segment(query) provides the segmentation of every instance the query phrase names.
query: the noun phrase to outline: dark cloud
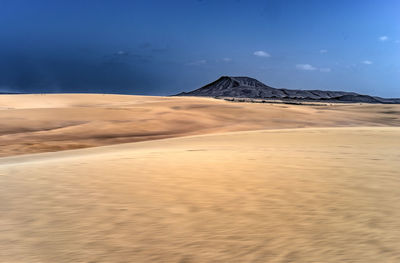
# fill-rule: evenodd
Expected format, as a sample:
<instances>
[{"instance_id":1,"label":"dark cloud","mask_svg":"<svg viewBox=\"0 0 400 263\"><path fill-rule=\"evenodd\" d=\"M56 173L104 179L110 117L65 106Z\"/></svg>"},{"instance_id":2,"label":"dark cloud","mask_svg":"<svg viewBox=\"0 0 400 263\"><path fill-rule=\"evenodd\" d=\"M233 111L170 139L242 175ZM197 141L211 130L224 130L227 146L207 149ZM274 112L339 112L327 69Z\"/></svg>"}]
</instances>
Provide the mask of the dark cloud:
<instances>
[{"instance_id":1,"label":"dark cloud","mask_svg":"<svg viewBox=\"0 0 400 263\"><path fill-rule=\"evenodd\" d=\"M0 87L6 87L12 91L29 92L94 92L117 93L140 94L152 94L159 86L156 80L154 82L154 73L151 69L151 66L144 66L151 62L152 57L148 56L124 52L123 54L115 53L108 56L84 56L80 53L72 54L64 54L60 52L52 54L37 54L33 55L28 53L14 52L10 52L7 54L0 54ZM1 88L5 92L5 88Z\"/></svg>"}]
</instances>

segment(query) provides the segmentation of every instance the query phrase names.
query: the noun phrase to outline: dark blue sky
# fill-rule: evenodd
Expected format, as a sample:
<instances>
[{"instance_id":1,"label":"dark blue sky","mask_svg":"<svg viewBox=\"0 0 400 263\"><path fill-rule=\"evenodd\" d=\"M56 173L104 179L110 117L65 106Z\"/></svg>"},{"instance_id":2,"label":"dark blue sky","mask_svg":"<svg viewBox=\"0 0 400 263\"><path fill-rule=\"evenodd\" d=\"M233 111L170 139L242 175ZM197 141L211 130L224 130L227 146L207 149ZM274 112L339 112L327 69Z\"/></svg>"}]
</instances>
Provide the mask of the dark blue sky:
<instances>
[{"instance_id":1,"label":"dark blue sky","mask_svg":"<svg viewBox=\"0 0 400 263\"><path fill-rule=\"evenodd\" d=\"M223 75L237 75L254 77L271 86L279 88L345 90L387 97L400 97L400 0L351 0L294 0L290 1L280 0L192 0L170 1L76 0L0 0L0 91L43 92L96 92L164 95L195 89Z\"/></svg>"}]
</instances>

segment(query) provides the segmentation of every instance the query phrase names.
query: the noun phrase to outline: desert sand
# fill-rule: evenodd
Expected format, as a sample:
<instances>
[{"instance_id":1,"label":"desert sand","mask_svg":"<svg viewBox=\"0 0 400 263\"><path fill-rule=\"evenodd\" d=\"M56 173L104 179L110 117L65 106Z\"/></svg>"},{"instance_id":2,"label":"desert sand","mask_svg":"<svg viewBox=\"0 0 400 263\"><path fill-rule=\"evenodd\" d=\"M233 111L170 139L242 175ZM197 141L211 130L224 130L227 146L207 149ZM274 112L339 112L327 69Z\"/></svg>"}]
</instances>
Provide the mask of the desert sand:
<instances>
[{"instance_id":1,"label":"desert sand","mask_svg":"<svg viewBox=\"0 0 400 263\"><path fill-rule=\"evenodd\" d=\"M177 98L87 95L20 95L1 97L1 152L4 157L0 158L0 262L280 262L400 262L400 134L398 105L367 105L349 104L318 106L238 103L202 98ZM97 147L51 152L59 150L89 146ZM43 152L21 155L28 152Z\"/></svg>"},{"instance_id":2,"label":"desert sand","mask_svg":"<svg viewBox=\"0 0 400 263\"><path fill-rule=\"evenodd\" d=\"M21 154L54 151L140 141L200 134L253 130L312 127L363 126L400 126L400 105L348 104L336 104L321 106L246 103L230 102L208 98L184 97L161 97L83 94L48 94L44 95L0 95L0 157Z\"/></svg>"}]
</instances>

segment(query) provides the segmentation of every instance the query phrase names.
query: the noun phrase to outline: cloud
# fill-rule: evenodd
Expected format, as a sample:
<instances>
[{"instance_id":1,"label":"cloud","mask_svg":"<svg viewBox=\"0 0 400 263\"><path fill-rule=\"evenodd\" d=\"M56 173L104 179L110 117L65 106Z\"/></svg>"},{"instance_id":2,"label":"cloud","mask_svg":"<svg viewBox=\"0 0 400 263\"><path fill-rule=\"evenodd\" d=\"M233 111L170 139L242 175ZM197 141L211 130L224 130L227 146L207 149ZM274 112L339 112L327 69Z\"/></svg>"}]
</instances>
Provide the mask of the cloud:
<instances>
[{"instance_id":1,"label":"cloud","mask_svg":"<svg viewBox=\"0 0 400 263\"><path fill-rule=\"evenodd\" d=\"M298 70L309 71L317 71L317 70L321 72L327 73L331 72L331 68L321 68L315 67L309 64L297 64L296 67Z\"/></svg>"},{"instance_id":2,"label":"cloud","mask_svg":"<svg viewBox=\"0 0 400 263\"><path fill-rule=\"evenodd\" d=\"M325 73L331 72L331 69L329 68L320 68L319 71L322 72L327 72Z\"/></svg>"},{"instance_id":3,"label":"cloud","mask_svg":"<svg viewBox=\"0 0 400 263\"><path fill-rule=\"evenodd\" d=\"M223 57L222 61L226 62L230 62L233 60L230 58L226 58L228 57L224 58Z\"/></svg>"},{"instance_id":4,"label":"cloud","mask_svg":"<svg viewBox=\"0 0 400 263\"><path fill-rule=\"evenodd\" d=\"M270 54L264 51L256 51L252 54L259 57L270 57Z\"/></svg>"},{"instance_id":5,"label":"cloud","mask_svg":"<svg viewBox=\"0 0 400 263\"><path fill-rule=\"evenodd\" d=\"M149 55L147 55L137 54L122 50L118 50L120 51L115 52L111 55L105 55L104 57L105 61L102 62L105 64L125 63L126 63L130 61L135 60L143 62L150 62L153 58L153 56Z\"/></svg>"},{"instance_id":6,"label":"cloud","mask_svg":"<svg viewBox=\"0 0 400 263\"><path fill-rule=\"evenodd\" d=\"M114 55L119 56L128 56L129 54L129 52L121 50L120 50L116 52L115 51Z\"/></svg>"},{"instance_id":7,"label":"cloud","mask_svg":"<svg viewBox=\"0 0 400 263\"><path fill-rule=\"evenodd\" d=\"M187 65L190 66L196 66L203 65L207 63L207 60L198 60L196 61L191 62L185 64Z\"/></svg>"},{"instance_id":8,"label":"cloud","mask_svg":"<svg viewBox=\"0 0 400 263\"><path fill-rule=\"evenodd\" d=\"M379 41L385 42L386 41L389 39L387 36L381 36L380 38L379 36Z\"/></svg>"},{"instance_id":9,"label":"cloud","mask_svg":"<svg viewBox=\"0 0 400 263\"><path fill-rule=\"evenodd\" d=\"M321 49L319 52L322 54L329 52L325 49Z\"/></svg>"},{"instance_id":10,"label":"cloud","mask_svg":"<svg viewBox=\"0 0 400 263\"><path fill-rule=\"evenodd\" d=\"M307 64L297 64L296 67L297 69L302 70L309 71L313 71L317 69L318 68L311 66L313 65Z\"/></svg>"},{"instance_id":11,"label":"cloud","mask_svg":"<svg viewBox=\"0 0 400 263\"><path fill-rule=\"evenodd\" d=\"M95 56L82 54L81 52L67 53L59 51L54 53L50 57L47 50L43 52L39 50L34 57L28 54L21 53L21 54L10 51L8 57L1 54L2 60L0 60L0 83L1 89L5 92L6 86L17 91L31 93L63 92L116 93L139 94L150 94L160 88L162 82L161 75L154 77L154 65L149 65L138 60L134 59L123 59L115 54L118 50L104 56L103 50L93 50ZM133 54L130 54L128 58L133 58Z\"/></svg>"},{"instance_id":12,"label":"cloud","mask_svg":"<svg viewBox=\"0 0 400 263\"><path fill-rule=\"evenodd\" d=\"M369 60L365 60L361 62L364 64L369 65L373 64L373 62Z\"/></svg>"}]
</instances>

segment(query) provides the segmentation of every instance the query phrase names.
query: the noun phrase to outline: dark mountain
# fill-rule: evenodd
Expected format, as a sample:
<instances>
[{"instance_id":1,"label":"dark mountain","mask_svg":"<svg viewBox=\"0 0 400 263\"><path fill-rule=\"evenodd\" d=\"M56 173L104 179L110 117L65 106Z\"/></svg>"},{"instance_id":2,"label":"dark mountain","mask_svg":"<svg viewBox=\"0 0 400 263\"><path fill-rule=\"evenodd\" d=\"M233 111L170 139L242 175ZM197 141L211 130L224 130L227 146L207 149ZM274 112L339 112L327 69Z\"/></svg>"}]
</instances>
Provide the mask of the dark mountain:
<instances>
[{"instance_id":1,"label":"dark mountain","mask_svg":"<svg viewBox=\"0 0 400 263\"><path fill-rule=\"evenodd\" d=\"M176 95L177 96L193 96L216 97L230 97L243 98L266 99L293 100L316 101L343 102L353 102L376 103L400 103L400 99L386 99L378 97L358 94L353 92L334 91L312 90L302 90L278 89L270 87L255 79L247 77L234 77L224 76L205 86L190 92L183 92Z\"/></svg>"}]
</instances>

